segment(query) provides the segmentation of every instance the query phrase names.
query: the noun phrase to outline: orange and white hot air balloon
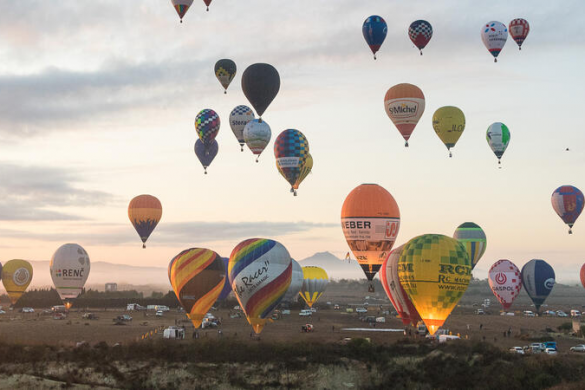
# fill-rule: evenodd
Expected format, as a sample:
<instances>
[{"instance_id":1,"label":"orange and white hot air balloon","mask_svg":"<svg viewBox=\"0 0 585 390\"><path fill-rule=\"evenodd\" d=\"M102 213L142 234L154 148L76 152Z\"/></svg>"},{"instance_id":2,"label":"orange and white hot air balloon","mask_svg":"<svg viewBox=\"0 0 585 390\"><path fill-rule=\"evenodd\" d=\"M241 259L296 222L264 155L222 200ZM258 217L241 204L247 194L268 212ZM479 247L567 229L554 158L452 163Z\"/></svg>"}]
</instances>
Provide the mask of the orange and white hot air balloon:
<instances>
[{"instance_id":1,"label":"orange and white hot air balloon","mask_svg":"<svg viewBox=\"0 0 585 390\"><path fill-rule=\"evenodd\" d=\"M341 223L343 232L350 248L364 272L368 280L372 281L390 252L398 234L400 223L400 212L397 204L392 195L382 187L376 184L362 184L351 191L344 201L341 212ZM369 291L373 291L372 283Z\"/></svg>"},{"instance_id":2,"label":"orange and white hot air balloon","mask_svg":"<svg viewBox=\"0 0 585 390\"><path fill-rule=\"evenodd\" d=\"M413 84L403 83L391 87L387 92L384 99L384 104L386 112L405 140L405 147L409 146L408 141L411 136L425 109L425 98L421 89Z\"/></svg>"}]
</instances>

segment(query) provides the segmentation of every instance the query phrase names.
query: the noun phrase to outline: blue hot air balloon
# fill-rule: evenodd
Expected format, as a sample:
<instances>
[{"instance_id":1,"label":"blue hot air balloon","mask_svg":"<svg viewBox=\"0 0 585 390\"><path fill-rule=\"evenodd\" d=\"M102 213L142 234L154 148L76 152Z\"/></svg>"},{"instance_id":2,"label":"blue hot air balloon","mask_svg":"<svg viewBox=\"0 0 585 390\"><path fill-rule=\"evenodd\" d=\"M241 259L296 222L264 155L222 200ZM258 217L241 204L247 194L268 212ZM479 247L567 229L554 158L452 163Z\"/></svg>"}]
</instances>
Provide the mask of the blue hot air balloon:
<instances>
[{"instance_id":1,"label":"blue hot air balloon","mask_svg":"<svg viewBox=\"0 0 585 390\"><path fill-rule=\"evenodd\" d=\"M380 48L386 37L387 33L387 25L385 21L382 17L376 15L372 15L365 20L362 28L363 36L371 50L374 55L374 59L376 59L376 54Z\"/></svg>"},{"instance_id":2,"label":"blue hot air balloon","mask_svg":"<svg viewBox=\"0 0 585 390\"><path fill-rule=\"evenodd\" d=\"M206 148L201 140L197 140L194 147L195 153L204 168L205 175L207 173L206 168L209 166L216 156L218 152L218 144L216 140L215 140Z\"/></svg>"},{"instance_id":3,"label":"blue hot air balloon","mask_svg":"<svg viewBox=\"0 0 585 390\"><path fill-rule=\"evenodd\" d=\"M522 284L535 305L537 312L552 290L555 283L555 274L553 269L546 261L538 259L533 259L524 265L521 272Z\"/></svg>"}]
</instances>

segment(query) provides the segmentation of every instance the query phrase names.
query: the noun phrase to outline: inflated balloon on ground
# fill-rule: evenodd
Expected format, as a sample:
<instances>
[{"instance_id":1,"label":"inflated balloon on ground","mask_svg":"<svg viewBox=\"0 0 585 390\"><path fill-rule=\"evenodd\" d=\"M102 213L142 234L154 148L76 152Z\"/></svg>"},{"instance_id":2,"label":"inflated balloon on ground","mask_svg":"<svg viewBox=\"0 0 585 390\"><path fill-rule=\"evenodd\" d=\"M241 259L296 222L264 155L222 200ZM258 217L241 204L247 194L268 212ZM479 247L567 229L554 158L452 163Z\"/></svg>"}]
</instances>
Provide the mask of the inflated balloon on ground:
<instances>
[{"instance_id":1,"label":"inflated balloon on ground","mask_svg":"<svg viewBox=\"0 0 585 390\"><path fill-rule=\"evenodd\" d=\"M303 275L303 280L302 287L300 291L301 296L308 306L312 308L313 306L321 296L325 290L329 282L329 278L325 270L319 267L313 266L302 267Z\"/></svg>"},{"instance_id":2,"label":"inflated balloon on ground","mask_svg":"<svg viewBox=\"0 0 585 390\"><path fill-rule=\"evenodd\" d=\"M527 293L533 301L537 311L539 311L540 307L551 292L555 282L555 274L553 269L546 261L539 259L533 259L524 265L521 272L522 284Z\"/></svg>"},{"instance_id":3,"label":"inflated balloon on ground","mask_svg":"<svg viewBox=\"0 0 585 390\"><path fill-rule=\"evenodd\" d=\"M72 305L73 301L81 294L90 272L90 260L88 255L84 248L77 244L68 243L59 247L53 255L50 262L50 272L55 288L61 299L68 308Z\"/></svg>"}]
</instances>

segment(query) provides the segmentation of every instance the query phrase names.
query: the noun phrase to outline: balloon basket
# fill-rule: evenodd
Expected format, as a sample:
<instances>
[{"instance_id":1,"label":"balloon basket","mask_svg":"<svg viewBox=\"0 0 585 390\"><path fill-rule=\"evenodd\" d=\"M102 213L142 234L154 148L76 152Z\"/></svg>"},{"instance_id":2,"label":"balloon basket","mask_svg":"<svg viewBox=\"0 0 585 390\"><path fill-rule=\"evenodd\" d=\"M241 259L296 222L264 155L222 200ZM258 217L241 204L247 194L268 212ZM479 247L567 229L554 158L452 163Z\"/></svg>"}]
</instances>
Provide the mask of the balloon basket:
<instances>
[{"instance_id":1,"label":"balloon basket","mask_svg":"<svg viewBox=\"0 0 585 390\"><path fill-rule=\"evenodd\" d=\"M144 250L146 247L144 243L142 247Z\"/></svg>"},{"instance_id":2,"label":"balloon basket","mask_svg":"<svg viewBox=\"0 0 585 390\"><path fill-rule=\"evenodd\" d=\"M405 142L405 147L407 147L408 149L409 145L408 142Z\"/></svg>"},{"instance_id":3,"label":"balloon basket","mask_svg":"<svg viewBox=\"0 0 585 390\"><path fill-rule=\"evenodd\" d=\"M494 58L494 62L497 63L497 58Z\"/></svg>"},{"instance_id":4,"label":"balloon basket","mask_svg":"<svg viewBox=\"0 0 585 390\"><path fill-rule=\"evenodd\" d=\"M226 91L225 89L224 94L227 94L227 90Z\"/></svg>"},{"instance_id":5,"label":"balloon basket","mask_svg":"<svg viewBox=\"0 0 585 390\"><path fill-rule=\"evenodd\" d=\"M297 195L297 191L295 190L293 190L293 193L296 198Z\"/></svg>"}]
</instances>

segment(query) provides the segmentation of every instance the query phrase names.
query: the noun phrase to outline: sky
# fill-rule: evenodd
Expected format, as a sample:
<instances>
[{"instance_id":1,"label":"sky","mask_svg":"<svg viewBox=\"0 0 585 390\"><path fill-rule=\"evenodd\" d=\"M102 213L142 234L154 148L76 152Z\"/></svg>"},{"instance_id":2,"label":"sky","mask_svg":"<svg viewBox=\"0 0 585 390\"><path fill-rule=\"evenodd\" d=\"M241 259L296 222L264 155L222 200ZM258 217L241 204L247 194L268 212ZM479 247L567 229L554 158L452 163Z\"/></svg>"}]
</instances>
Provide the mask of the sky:
<instances>
[{"instance_id":1,"label":"sky","mask_svg":"<svg viewBox=\"0 0 585 390\"><path fill-rule=\"evenodd\" d=\"M574 282L585 259L585 221L577 221L572 236L553 210L549 198L556 187L567 184L585 189L585 136L580 127L585 86L581 73L585 63L581 24L585 4L579 1L555 2L537 0L476 2L466 1L299 0L284 2L265 0L214 0L208 13L202 1L196 0L181 24L169 0L77 2L62 0L0 1L0 262L12 259L48 260L61 244L75 241L87 250L92 261L165 267L174 255L189 247L208 247L226 257L241 240L252 237L273 238L283 243L296 260L327 250L342 258L348 250L340 225L340 209L347 194L361 183L378 183L392 193L401 210L401 225L396 246L426 232L450 235L465 220L479 224L487 233L487 251L473 273L475 277L486 278L489 267L498 259L508 258L520 267L532 258L546 259L555 269L558 282ZM281 90L263 117L272 129L272 141L256 163L248 149L243 154L228 125L228 115L235 106L248 103L241 90L240 77L247 65L264 61L276 67L281 76ZM315 167L294 198L275 167L273 140L288 127L298 129L307 136ZM407 148L384 110L383 99L388 88L403 81L419 86L426 96L426 108ZM223 123L217 138L221 150L205 176L193 152L195 115L206 107L218 111ZM496 63L481 42L480 29L492 19L506 23L518 16L530 21L531 30L521 52L510 37ZM127 216L127 205L134 196L145 193L159 197L163 206L163 218L144 249ZM456 105L466 114L466 128L451 157L432 129L432 114L438 107ZM375 13L388 22L388 36L374 62L360 30L364 20ZM511 141L500 168L485 139L485 131L492 122L504 122L511 131ZM428 20L434 27L434 36L421 57L406 34L410 23L418 19ZM225 96L212 68L219 58L233 58L239 71Z\"/></svg>"}]
</instances>

